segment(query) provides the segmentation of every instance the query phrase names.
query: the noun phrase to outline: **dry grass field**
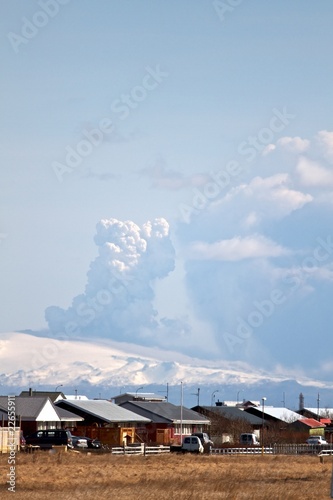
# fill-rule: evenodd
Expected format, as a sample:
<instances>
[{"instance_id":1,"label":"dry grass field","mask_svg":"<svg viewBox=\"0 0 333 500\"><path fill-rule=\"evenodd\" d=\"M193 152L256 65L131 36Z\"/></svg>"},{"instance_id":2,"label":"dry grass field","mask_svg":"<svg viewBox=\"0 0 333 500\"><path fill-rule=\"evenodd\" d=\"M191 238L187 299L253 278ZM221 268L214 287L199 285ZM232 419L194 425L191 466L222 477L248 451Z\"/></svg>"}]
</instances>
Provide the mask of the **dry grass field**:
<instances>
[{"instance_id":1,"label":"dry grass field","mask_svg":"<svg viewBox=\"0 0 333 500\"><path fill-rule=\"evenodd\" d=\"M317 456L207 456L169 454L145 456L114 456L110 454L99 455L91 454L39 452L35 454L18 454L16 463L17 483L14 500L39 500L56 499L62 500L81 498L92 500L117 499L153 499L160 500L169 499L190 500L239 499L268 499L272 500L330 498L332 458L327 456L322 464ZM8 455L0 455L0 470L1 474L0 499L6 498L13 494L7 491Z\"/></svg>"}]
</instances>

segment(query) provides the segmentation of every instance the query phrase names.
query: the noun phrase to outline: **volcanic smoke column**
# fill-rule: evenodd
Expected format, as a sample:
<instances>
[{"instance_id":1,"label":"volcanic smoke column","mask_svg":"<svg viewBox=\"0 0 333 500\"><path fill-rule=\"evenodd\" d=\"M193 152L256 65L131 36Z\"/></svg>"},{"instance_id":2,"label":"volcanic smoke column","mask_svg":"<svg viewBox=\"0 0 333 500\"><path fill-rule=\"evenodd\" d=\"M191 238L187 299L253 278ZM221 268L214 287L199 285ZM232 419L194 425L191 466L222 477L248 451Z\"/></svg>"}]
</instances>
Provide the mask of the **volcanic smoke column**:
<instances>
[{"instance_id":1,"label":"volcanic smoke column","mask_svg":"<svg viewBox=\"0 0 333 500\"><path fill-rule=\"evenodd\" d=\"M98 256L91 264L87 276L88 280L84 293L75 297L67 310L54 306L47 307L45 317L52 334L71 336L90 336L107 337L119 340L143 340L152 336L158 327L157 313L152 306L154 295L153 284L158 279L165 278L175 267L175 252L169 236L169 224L165 219L160 218L147 222L141 227L131 221L121 221L112 218L101 220L96 227L96 234L94 240L98 248Z\"/></svg>"}]
</instances>

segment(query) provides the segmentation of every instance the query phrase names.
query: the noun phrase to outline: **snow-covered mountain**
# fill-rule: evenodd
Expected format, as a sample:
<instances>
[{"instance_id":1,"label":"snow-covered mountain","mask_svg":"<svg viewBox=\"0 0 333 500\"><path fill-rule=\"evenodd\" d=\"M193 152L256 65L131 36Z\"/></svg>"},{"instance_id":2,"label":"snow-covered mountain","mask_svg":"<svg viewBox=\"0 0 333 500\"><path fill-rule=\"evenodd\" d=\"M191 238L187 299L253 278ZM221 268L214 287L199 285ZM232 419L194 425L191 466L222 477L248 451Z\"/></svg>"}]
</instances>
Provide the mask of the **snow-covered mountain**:
<instances>
[{"instance_id":1,"label":"snow-covered mountain","mask_svg":"<svg viewBox=\"0 0 333 500\"><path fill-rule=\"evenodd\" d=\"M11 332L0 335L0 386L3 394L31 387L36 390L53 390L61 384L65 393L72 393L76 390L92 396L107 392L107 398L127 390L134 390L140 386L149 392L165 389L166 383L170 388L176 388L183 382L185 389L185 404L194 406L196 402L194 391L197 387L201 387L201 404L210 404L210 398L213 388L221 401L239 398L259 399L264 395L272 402L280 403L283 393L293 397L293 407L296 403L295 399L301 391L310 394L312 399L317 392L329 395L330 384L304 378L297 380L287 374L265 372L247 364L239 362L202 360L188 357L179 353L103 339L86 340L80 339L72 340L66 339L60 340L49 337L47 332L41 333ZM178 399L178 390L174 389L175 398Z\"/></svg>"}]
</instances>

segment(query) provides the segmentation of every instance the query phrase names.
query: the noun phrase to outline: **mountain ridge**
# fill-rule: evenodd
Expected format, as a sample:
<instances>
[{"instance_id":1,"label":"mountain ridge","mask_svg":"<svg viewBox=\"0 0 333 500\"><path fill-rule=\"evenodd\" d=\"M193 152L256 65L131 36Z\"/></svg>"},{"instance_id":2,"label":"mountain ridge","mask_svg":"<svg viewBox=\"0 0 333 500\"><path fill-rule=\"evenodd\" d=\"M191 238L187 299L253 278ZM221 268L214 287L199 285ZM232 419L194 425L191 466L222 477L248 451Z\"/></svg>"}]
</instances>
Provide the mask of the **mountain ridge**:
<instances>
[{"instance_id":1,"label":"mountain ridge","mask_svg":"<svg viewBox=\"0 0 333 500\"><path fill-rule=\"evenodd\" d=\"M257 395L256 400L260 399L264 390L267 395L269 386L273 392L269 399L281 398L283 392L291 393L290 387L293 387L293 399L295 400L302 389L311 393L312 400L317 390L329 397L331 386L330 382L325 382L302 377L293 378L291 374L282 375L278 372L266 372L243 362L206 360L191 357L172 351L98 338L92 340L82 339L56 339L44 332L8 332L1 335L0 346L0 385L8 390L18 389L55 387L60 385L96 395L100 391L111 393L121 388L134 390L139 386L144 388L149 387L160 392L168 385L175 388L183 382L190 391L202 386L202 397L206 397L206 404L210 404L210 389L220 387L224 399L236 399L235 395L250 399L250 395Z\"/></svg>"}]
</instances>

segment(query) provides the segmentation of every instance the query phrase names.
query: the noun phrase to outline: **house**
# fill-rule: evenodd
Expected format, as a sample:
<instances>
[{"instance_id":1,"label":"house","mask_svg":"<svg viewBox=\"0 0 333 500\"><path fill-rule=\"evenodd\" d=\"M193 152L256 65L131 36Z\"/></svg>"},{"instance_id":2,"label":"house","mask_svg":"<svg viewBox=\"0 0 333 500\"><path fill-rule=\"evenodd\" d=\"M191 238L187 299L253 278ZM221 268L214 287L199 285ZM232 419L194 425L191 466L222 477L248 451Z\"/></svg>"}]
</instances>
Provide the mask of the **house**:
<instances>
[{"instance_id":1,"label":"house","mask_svg":"<svg viewBox=\"0 0 333 500\"><path fill-rule=\"evenodd\" d=\"M305 432L307 433L307 437L310 434L320 435L324 436L325 432L325 427L326 427L325 423L319 421L312 418L309 418L303 417L298 420L290 424L290 428L292 428L296 430L296 431Z\"/></svg>"},{"instance_id":2,"label":"house","mask_svg":"<svg viewBox=\"0 0 333 500\"><path fill-rule=\"evenodd\" d=\"M88 396L76 394L74 395L69 395L67 393L63 399L72 400L89 400Z\"/></svg>"},{"instance_id":3,"label":"house","mask_svg":"<svg viewBox=\"0 0 333 500\"><path fill-rule=\"evenodd\" d=\"M6 402L7 407L5 408L6 407L1 407L1 402L0 404L0 420L1 420L3 424L5 420L7 421L8 410L8 406Z\"/></svg>"},{"instance_id":4,"label":"house","mask_svg":"<svg viewBox=\"0 0 333 500\"><path fill-rule=\"evenodd\" d=\"M263 422L262 418L247 412L236 406L229 406L219 405L217 401L216 406L196 406L191 409L203 415L211 420L211 438L216 445L231 442L237 442L241 433L248 432L254 432L259 436L259 431L262 427ZM264 419L264 425L267 426L268 424Z\"/></svg>"},{"instance_id":5,"label":"house","mask_svg":"<svg viewBox=\"0 0 333 500\"><path fill-rule=\"evenodd\" d=\"M69 412L59 412L52 402L49 397L27 397L15 396L15 412L17 425L22 429L24 435L27 435L38 430L53 428L60 428L67 425L75 425L83 419ZM7 413L8 401L8 396L0 396L0 408L4 425L8 425L8 417Z\"/></svg>"},{"instance_id":6,"label":"house","mask_svg":"<svg viewBox=\"0 0 333 500\"><path fill-rule=\"evenodd\" d=\"M304 407L296 412L303 416L316 419L316 420L320 420L323 418L329 418L333 421L333 408L327 408L323 409L319 408Z\"/></svg>"},{"instance_id":7,"label":"house","mask_svg":"<svg viewBox=\"0 0 333 500\"><path fill-rule=\"evenodd\" d=\"M295 432L297 426L292 427L291 424L297 422L301 417L299 414L285 407L276 407L265 405L264 406L248 408L244 411L262 418L267 424L263 424L261 437L260 438L261 444L268 443L303 443L305 438L302 432Z\"/></svg>"},{"instance_id":8,"label":"house","mask_svg":"<svg viewBox=\"0 0 333 500\"><path fill-rule=\"evenodd\" d=\"M196 412L182 406L177 406L165 401L132 401L122 402L120 406L149 419L150 423L143 426L140 430L140 436L143 441L148 443L167 444L180 443L181 439L183 435L189 435L195 432L206 432L210 424L210 420Z\"/></svg>"},{"instance_id":9,"label":"house","mask_svg":"<svg viewBox=\"0 0 333 500\"><path fill-rule=\"evenodd\" d=\"M232 406L221 406L218 405L214 406L196 406L191 409L210 418L211 419L216 415L224 417L230 420L239 420L251 425L253 429L258 428L262 426L262 418L242 410L238 407Z\"/></svg>"},{"instance_id":10,"label":"house","mask_svg":"<svg viewBox=\"0 0 333 500\"><path fill-rule=\"evenodd\" d=\"M91 438L96 438L106 444L117 446L132 443L140 438L136 430L150 422L149 418L139 415L119 406L107 400L100 400L78 399L70 400L64 399L56 403L56 407L73 413L82 417L83 422L78 422L77 426L71 426L70 429L74 435L84 435Z\"/></svg>"},{"instance_id":11,"label":"house","mask_svg":"<svg viewBox=\"0 0 333 500\"><path fill-rule=\"evenodd\" d=\"M325 433L326 438L329 442L333 441L333 408L327 408L323 409L319 408L303 407L297 412L304 417L310 418L320 422L321 424L325 424L324 435ZM313 434L315 432L312 430L310 430L310 434Z\"/></svg>"},{"instance_id":12,"label":"house","mask_svg":"<svg viewBox=\"0 0 333 500\"><path fill-rule=\"evenodd\" d=\"M142 401L157 402L161 402L166 401L166 397L158 394L152 393L144 393L136 391L137 392L129 392L121 394L117 396L112 397L111 399L115 404L120 405L124 402L131 401Z\"/></svg>"},{"instance_id":13,"label":"house","mask_svg":"<svg viewBox=\"0 0 333 500\"><path fill-rule=\"evenodd\" d=\"M261 402L257 401L244 400L242 402L236 401L230 401L226 400L222 401L216 401L215 405L218 406L237 407L243 409L253 406L259 406Z\"/></svg>"},{"instance_id":14,"label":"house","mask_svg":"<svg viewBox=\"0 0 333 500\"><path fill-rule=\"evenodd\" d=\"M278 422L288 424L294 422L300 418L300 415L297 413L284 407L279 407L267 406L249 407L243 411L251 414L263 419L268 422Z\"/></svg>"},{"instance_id":15,"label":"house","mask_svg":"<svg viewBox=\"0 0 333 500\"><path fill-rule=\"evenodd\" d=\"M259 406L260 406L260 401L247 400L243 400L241 403L237 403L236 405L237 407L245 410L246 409L250 407Z\"/></svg>"},{"instance_id":16,"label":"house","mask_svg":"<svg viewBox=\"0 0 333 500\"><path fill-rule=\"evenodd\" d=\"M64 393L60 391L37 391L30 388L29 389L28 391L22 391L19 396L22 397L39 397L46 398L48 397L53 403L61 399L64 399L65 397Z\"/></svg>"}]
</instances>

